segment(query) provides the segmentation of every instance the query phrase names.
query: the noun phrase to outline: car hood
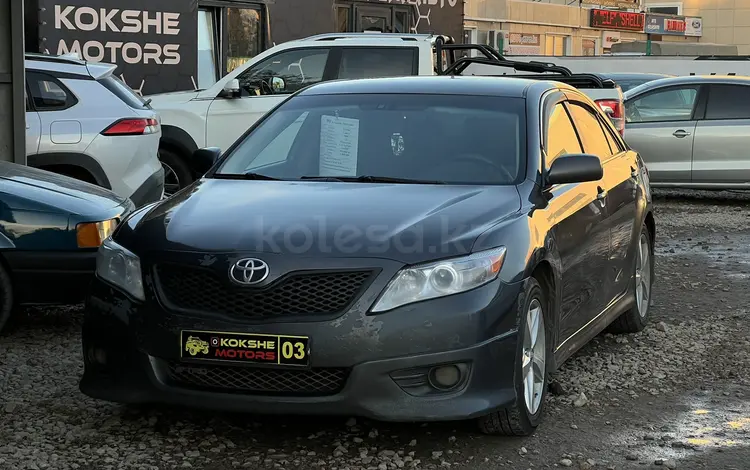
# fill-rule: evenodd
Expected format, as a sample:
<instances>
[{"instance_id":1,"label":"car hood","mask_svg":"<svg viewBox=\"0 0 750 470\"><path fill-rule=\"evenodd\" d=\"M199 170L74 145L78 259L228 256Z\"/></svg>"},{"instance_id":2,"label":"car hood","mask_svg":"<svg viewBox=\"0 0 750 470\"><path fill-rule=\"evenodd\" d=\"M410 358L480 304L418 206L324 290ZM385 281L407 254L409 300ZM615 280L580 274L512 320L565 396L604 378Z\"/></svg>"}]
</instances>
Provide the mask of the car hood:
<instances>
[{"instance_id":1,"label":"car hood","mask_svg":"<svg viewBox=\"0 0 750 470\"><path fill-rule=\"evenodd\" d=\"M95 216L103 211L123 204L127 200L118 196L114 193L98 186L43 170L16 164L4 162L0 162L0 186L3 192L13 197L17 200L24 200L36 206L28 208L43 211L55 211L86 216Z\"/></svg>"},{"instance_id":2,"label":"car hood","mask_svg":"<svg viewBox=\"0 0 750 470\"><path fill-rule=\"evenodd\" d=\"M178 103L184 103L195 99L198 95L200 91L194 90L189 91L183 91L149 95L144 97L144 99L151 99L151 105L153 108L158 110L159 106L163 104Z\"/></svg>"},{"instance_id":3,"label":"car hood","mask_svg":"<svg viewBox=\"0 0 750 470\"><path fill-rule=\"evenodd\" d=\"M188 189L157 205L141 218L126 243L136 249L211 252L283 253L312 257L357 257L384 258L411 263L469 253L478 237L489 228L520 209L520 196L515 186L471 186L322 182L258 181L203 179Z\"/></svg>"}]
</instances>

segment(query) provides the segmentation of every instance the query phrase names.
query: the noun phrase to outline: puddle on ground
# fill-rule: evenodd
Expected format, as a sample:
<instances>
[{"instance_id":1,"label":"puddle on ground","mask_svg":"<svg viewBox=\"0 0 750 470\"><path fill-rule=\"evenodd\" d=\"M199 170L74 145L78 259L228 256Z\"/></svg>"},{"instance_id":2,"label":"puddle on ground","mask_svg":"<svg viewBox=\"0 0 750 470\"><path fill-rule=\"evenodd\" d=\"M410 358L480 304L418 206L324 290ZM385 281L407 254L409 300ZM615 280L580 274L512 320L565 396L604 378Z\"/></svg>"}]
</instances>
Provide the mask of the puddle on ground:
<instances>
[{"instance_id":1,"label":"puddle on ground","mask_svg":"<svg viewBox=\"0 0 750 470\"><path fill-rule=\"evenodd\" d=\"M655 251L657 255L667 257L675 257L694 256L704 258L710 263L711 267L724 268L731 264L731 270L725 273L727 277L738 279L750 279L750 235L740 234L732 234L710 237L694 237L683 239L666 239L656 244Z\"/></svg>"},{"instance_id":2,"label":"puddle on ground","mask_svg":"<svg viewBox=\"0 0 750 470\"><path fill-rule=\"evenodd\" d=\"M705 395L686 397L683 403L676 407L681 410L674 414L665 415L653 426L653 430L645 433L641 431L624 430L618 437L613 436L619 445L626 444L641 462L652 462L669 459L675 460L679 469L679 461L693 456L696 452L715 451L738 447L750 447L750 402L716 392L715 394L706 392Z\"/></svg>"}]
</instances>

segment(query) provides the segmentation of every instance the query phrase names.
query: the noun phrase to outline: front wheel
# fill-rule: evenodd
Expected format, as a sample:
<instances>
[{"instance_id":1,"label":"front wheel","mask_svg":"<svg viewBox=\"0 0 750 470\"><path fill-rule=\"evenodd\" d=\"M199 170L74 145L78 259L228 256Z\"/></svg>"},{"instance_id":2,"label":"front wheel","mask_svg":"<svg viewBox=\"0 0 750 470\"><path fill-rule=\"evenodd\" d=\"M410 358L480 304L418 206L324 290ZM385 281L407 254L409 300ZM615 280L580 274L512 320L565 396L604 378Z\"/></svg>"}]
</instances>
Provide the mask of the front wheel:
<instances>
[{"instance_id":1,"label":"front wheel","mask_svg":"<svg viewBox=\"0 0 750 470\"><path fill-rule=\"evenodd\" d=\"M527 436L533 434L541 420L546 394L548 360L550 356L550 344L548 330L551 326L547 326L546 319L547 298L539 282L533 277L528 280L523 293L519 296L518 303L519 326L518 339L518 349L514 371L514 383L516 394L515 403L509 407L479 418L478 423L481 431L486 434L516 436Z\"/></svg>"},{"instance_id":2,"label":"front wheel","mask_svg":"<svg viewBox=\"0 0 750 470\"><path fill-rule=\"evenodd\" d=\"M652 238L648 228L644 223L639 237L636 255L634 277L634 285L635 305L612 322L608 329L612 333L618 334L625 333L635 333L643 330L649 321L652 288L654 275L653 251Z\"/></svg>"}]
</instances>

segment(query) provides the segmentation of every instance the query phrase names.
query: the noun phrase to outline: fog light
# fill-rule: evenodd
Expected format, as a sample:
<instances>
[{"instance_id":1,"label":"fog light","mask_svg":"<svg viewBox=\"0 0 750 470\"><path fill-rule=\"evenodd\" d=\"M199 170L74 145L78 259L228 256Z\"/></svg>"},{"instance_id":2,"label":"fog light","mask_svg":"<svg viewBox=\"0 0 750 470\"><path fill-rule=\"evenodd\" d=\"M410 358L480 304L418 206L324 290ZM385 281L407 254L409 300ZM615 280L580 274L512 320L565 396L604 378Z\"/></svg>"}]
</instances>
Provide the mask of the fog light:
<instances>
[{"instance_id":1,"label":"fog light","mask_svg":"<svg viewBox=\"0 0 750 470\"><path fill-rule=\"evenodd\" d=\"M430 384L434 387L441 390L447 390L456 386L461 381L461 372L457 366L453 365L449 365L447 366L441 366L432 368L429 375Z\"/></svg>"}]
</instances>

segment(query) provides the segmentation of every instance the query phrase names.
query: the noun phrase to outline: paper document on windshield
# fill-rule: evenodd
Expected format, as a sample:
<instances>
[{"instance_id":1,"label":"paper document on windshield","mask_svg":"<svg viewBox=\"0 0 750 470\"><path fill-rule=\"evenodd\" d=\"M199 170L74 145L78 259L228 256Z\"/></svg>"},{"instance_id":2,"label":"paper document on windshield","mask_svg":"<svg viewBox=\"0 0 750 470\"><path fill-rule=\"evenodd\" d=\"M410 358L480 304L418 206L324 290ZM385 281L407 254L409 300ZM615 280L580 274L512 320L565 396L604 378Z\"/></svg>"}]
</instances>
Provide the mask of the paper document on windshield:
<instances>
[{"instance_id":1,"label":"paper document on windshield","mask_svg":"<svg viewBox=\"0 0 750 470\"><path fill-rule=\"evenodd\" d=\"M357 172L357 164L359 120L334 116L322 115L321 120L319 176L355 176Z\"/></svg>"}]
</instances>

